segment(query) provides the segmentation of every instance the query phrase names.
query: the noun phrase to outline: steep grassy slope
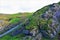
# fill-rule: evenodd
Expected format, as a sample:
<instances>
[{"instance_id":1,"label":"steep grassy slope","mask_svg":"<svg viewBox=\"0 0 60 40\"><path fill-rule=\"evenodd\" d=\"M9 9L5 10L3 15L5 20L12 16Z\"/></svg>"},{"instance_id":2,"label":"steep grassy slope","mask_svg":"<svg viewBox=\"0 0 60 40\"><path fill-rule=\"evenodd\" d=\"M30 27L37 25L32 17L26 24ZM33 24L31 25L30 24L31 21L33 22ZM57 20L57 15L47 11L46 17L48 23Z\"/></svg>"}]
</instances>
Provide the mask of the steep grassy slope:
<instances>
[{"instance_id":1,"label":"steep grassy slope","mask_svg":"<svg viewBox=\"0 0 60 40\"><path fill-rule=\"evenodd\" d=\"M49 6L47 6L43 7L43 8L36 11L33 15L34 16L31 16L29 20L30 20L29 26L28 24L26 27L26 29L34 28L38 27L36 26L39 25L39 20L40 22L39 18L40 20L39 16L45 12L47 9L48 11Z\"/></svg>"}]
</instances>

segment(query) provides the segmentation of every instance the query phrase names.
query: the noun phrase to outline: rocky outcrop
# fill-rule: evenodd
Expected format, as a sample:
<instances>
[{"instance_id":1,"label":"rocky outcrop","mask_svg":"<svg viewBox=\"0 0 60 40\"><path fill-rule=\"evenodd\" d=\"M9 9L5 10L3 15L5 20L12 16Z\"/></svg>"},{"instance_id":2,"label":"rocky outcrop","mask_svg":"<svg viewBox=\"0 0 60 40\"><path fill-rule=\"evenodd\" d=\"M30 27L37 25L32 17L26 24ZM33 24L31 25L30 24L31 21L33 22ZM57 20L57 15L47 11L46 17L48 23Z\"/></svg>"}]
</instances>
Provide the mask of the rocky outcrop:
<instances>
[{"instance_id":1,"label":"rocky outcrop","mask_svg":"<svg viewBox=\"0 0 60 40\"><path fill-rule=\"evenodd\" d=\"M40 26L40 30L42 34L44 37L49 36L51 38L55 37L58 32L59 32L60 28L60 22L59 24L60 14L59 16L60 12L60 5L53 3L55 4L49 5L49 9L44 13L40 16L40 21L41 19L45 21L45 23L41 24L42 20L40 23L41 25ZM47 27L46 25L47 22ZM41 28L41 26L42 26L42 27ZM45 28L45 26L46 26L46 27Z\"/></svg>"}]
</instances>

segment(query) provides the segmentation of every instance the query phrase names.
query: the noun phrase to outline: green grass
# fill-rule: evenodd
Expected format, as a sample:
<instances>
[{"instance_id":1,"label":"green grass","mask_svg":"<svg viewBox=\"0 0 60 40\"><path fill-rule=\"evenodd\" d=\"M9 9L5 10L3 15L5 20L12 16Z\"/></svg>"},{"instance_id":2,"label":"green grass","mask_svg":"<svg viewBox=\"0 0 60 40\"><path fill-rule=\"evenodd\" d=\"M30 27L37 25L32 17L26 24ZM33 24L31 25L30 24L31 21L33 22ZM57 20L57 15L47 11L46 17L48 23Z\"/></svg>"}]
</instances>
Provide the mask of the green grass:
<instances>
[{"instance_id":1,"label":"green grass","mask_svg":"<svg viewBox=\"0 0 60 40\"><path fill-rule=\"evenodd\" d=\"M17 36L12 36L8 34L6 35L1 38L0 39L1 40L21 40L24 35L23 34L15 35Z\"/></svg>"},{"instance_id":2,"label":"green grass","mask_svg":"<svg viewBox=\"0 0 60 40\"><path fill-rule=\"evenodd\" d=\"M33 14L31 13L23 13L19 14L13 14L9 16L12 17L10 21L10 23L15 23L21 21L21 19L23 19L31 16Z\"/></svg>"},{"instance_id":3,"label":"green grass","mask_svg":"<svg viewBox=\"0 0 60 40\"><path fill-rule=\"evenodd\" d=\"M11 21L9 22L13 24L19 22L20 20L20 18L12 18L14 19L10 20Z\"/></svg>"}]
</instances>

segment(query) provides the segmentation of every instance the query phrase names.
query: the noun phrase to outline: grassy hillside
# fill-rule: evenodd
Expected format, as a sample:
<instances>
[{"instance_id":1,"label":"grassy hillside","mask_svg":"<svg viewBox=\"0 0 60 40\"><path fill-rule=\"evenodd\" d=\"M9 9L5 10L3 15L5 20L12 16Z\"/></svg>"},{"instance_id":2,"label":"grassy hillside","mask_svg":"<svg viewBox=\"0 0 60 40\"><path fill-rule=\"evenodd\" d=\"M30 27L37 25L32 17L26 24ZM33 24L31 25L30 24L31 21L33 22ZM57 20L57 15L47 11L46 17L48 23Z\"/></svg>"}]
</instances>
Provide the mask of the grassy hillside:
<instances>
[{"instance_id":1,"label":"grassy hillside","mask_svg":"<svg viewBox=\"0 0 60 40\"><path fill-rule=\"evenodd\" d=\"M24 19L30 16L31 15L33 14L31 13L18 13L16 14L0 14L0 20L6 21L8 23L6 24L11 23L12 23L12 24L17 22L21 20L22 19Z\"/></svg>"},{"instance_id":2,"label":"grassy hillside","mask_svg":"<svg viewBox=\"0 0 60 40\"><path fill-rule=\"evenodd\" d=\"M4 25L6 24L7 25L9 23L9 24L13 24L26 19L26 18L29 18L30 16L32 16L33 13L27 13L27 12L26 13L17 13L17 14L0 14L1 17L0 17L0 20L7 21L8 23L7 24L6 23ZM11 36L11 35L8 34L9 35L3 36L2 38L0 38L0 40L18 40L22 38L23 35L22 34L20 35L20 34L14 37ZM2 26L2 27L4 27ZM3 25L3 24L2 25ZM21 36L22 35L22 36Z\"/></svg>"},{"instance_id":3,"label":"grassy hillside","mask_svg":"<svg viewBox=\"0 0 60 40\"><path fill-rule=\"evenodd\" d=\"M5 17L8 18L8 20L11 19L9 22L11 22L11 23L16 23L16 21L19 21L19 19L21 19L23 17L24 19L25 17L29 18L30 22L29 22L29 25L26 26L26 29L29 29L30 30L35 28L38 28L37 25L40 23L38 21L39 21L39 16L47 10L48 10L48 6L47 6L35 12L33 15L28 13L25 14L13 14L8 16L8 17ZM13 37L8 34L8 35L6 35L4 37L0 38L0 40L22 40L22 37L25 36L23 34L20 35L20 34L17 35L15 37L13 36ZM21 17L21 18L20 18ZM12 18L12 19L11 18ZM22 36L21 35L22 35Z\"/></svg>"},{"instance_id":4,"label":"grassy hillside","mask_svg":"<svg viewBox=\"0 0 60 40\"><path fill-rule=\"evenodd\" d=\"M7 17L6 16L3 16L3 18L5 18L8 19L9 23L15 23L19 21L23 18L24 19L24 18L29 18L29 24L26 27L27 30L30 30L30 31L36 28L38 29L38 25L40 25L40 22L42 22L42 24L46 22L45 20L41 20L40 15L42 14L45 12L49 9L49 5L48 6L46 6L41 9L38 10L32 14L31 13L29 14L29 13L25 13L25 14L12 14L12 15L10 15L9 16L7 15ZM12 36L8 34L8 35L6 35L4 37L0 38L0 40L22 40L23 38L22 37L26 36L22 34L19 34L15 36ZM47 38L42 38L42 40L51 40ZM55 38L53 40L57 40L57 38ZM45 29L48 29L48 28L44 27ZM60 4L60 2L58 4ZM1 16L2 17L2 16ZM1 18L2 19L2 18ZM5 20L5 19L4 19ZM50 22L50 21L49 21Z\"/></svg>"},{"instance_id":5,"label":"grassy hillside","mask_svg":"<svg viewBox=\"0 0 60 40\"><path fill-rule=\"evenodd\" d=\"M33 13L31 13L25 12L27 13L22 13L10 14L0 14L0 30L1 30L3 31L0 31L0 35L1 34L6 31L10 29L11 28L13 27L9 25L15 25L20 22L23 22L26 18L30 17Z\"/></svg>"}]
</instances>

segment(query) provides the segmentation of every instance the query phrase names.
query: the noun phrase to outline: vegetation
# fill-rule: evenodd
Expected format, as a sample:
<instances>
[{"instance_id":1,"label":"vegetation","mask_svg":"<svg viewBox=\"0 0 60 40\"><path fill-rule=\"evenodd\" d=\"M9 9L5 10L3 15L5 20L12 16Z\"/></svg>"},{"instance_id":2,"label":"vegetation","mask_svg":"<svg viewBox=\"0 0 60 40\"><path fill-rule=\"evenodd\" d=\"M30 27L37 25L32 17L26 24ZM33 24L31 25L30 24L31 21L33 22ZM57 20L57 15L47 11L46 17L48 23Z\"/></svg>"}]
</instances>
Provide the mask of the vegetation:
<instances>
[{"instance_id":1,"label":"vegetation","mask_svg":"<svg viewBox=\"0 0 60 40\"><path fill-rule=\"evenodd\" d=\"M14 19L10 20L11 21L9 22L13 24L19 22L20 20L20 18L12 18Z\"/></svg>"},{"instance_id":2,"label":"vegetation","mask_svg":"<svg viewBox=\"0 0 60 40\"><path fill-rule=\"evenodd\" d=\"M50 20L47 21L40 18L40 16L41 16L43 12L44 14L46 10L47 11L49 8L49 4L48 6L46 6L41 9L40 9L33 13L23 13L13 14L9 15L9 14L1 16L0 19L7 21L12 24L16 23L22 20L23 19L24 19L28 18L30 22L29 22L28 26L26 23L27 26L26 27L27 30L35 29L33 28L38 28L38 25L42 26L40 24L44 25L43 26L42 28L45 30L48 30L49 28L47 24L51 24L52 21ZM9 34L7 35L3 36L5 37L0 38L0 40L22 40L24 38L22 37L26 35L21 34L15 35L17 36L12 36ZM42 38L42 40L50 40L47 38ZM59 40L56 38L52 39L55 40ZM59 5L60 3L60 2L58 3ZM2 15L2 14L1 13L1 15Z\"/></svg>"},{"instance_id":3,"label":"vegetation","mask_svg":"<svg viewBox=\"0 0 60 40\"><path fill-rule=\"evenodd\" d=\"M0 14L1 15L0 20L8 21L10 25L11 24L16 24L18 22L24 20L22 19L26 20L25 19L30 17L33 13L29 13L25 12L27 13L23 13L11 14ZM8 34L6 35L1 38L0 39L1 40L22 40L22 37L25 35L23 34L19 34L15 36L10 36L12 35Z\"/></svg>"}]
</instances>

